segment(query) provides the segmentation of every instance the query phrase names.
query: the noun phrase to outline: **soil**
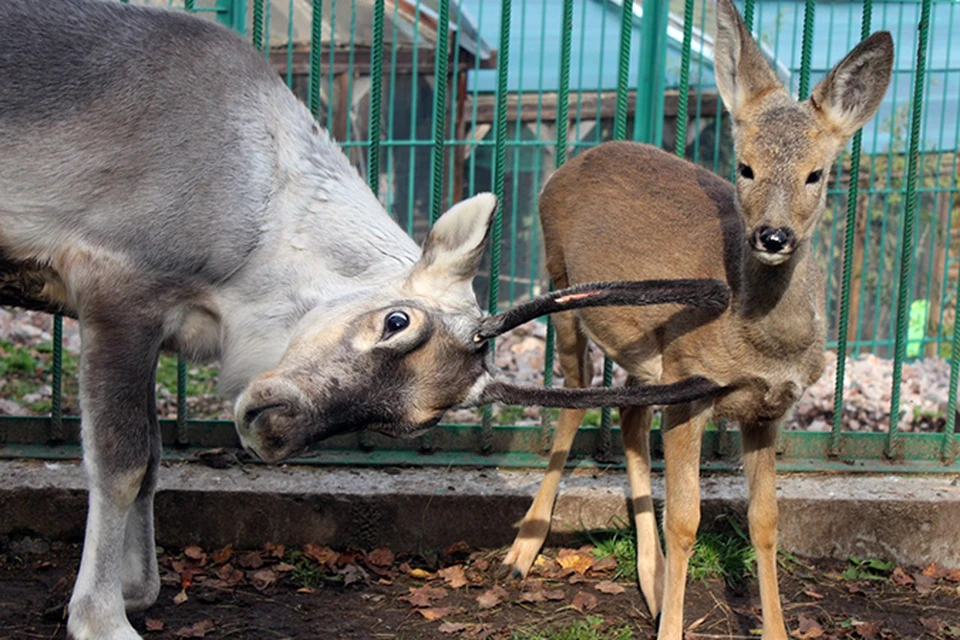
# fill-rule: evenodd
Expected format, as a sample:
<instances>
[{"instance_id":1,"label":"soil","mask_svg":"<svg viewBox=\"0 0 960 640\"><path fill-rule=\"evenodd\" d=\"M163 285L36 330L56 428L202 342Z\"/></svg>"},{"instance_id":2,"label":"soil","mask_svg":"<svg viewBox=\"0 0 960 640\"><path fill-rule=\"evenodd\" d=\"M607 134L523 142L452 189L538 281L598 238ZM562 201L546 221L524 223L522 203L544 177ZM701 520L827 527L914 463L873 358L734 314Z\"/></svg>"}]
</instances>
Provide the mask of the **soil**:
<instances>
[{"instance_id":1,"label":"soil","mask_svg":"<svg viewBox=\"0 0 960 640\"><path fill-rule=\"evenodd\" d=\"M205 550L195 547L160 555L162 589L157 603L144 613L130 615L131 622L147 640L198 637L214 639L331 638L533 638L533 634L580 625L595 635L567 635L572 638L654 638L654 628L634 582L618 577L614 559L597 561L589 548L548 550L525 583L495 577L504 550L475 551L458 544L437 555L396 557L386 548L365 552L344 552L311 545L300 551L269 545L260 551ZM839 561L784 560L779 581L788 627L793 638L960 638L960 572L930 567L923 570L888 566L875 571ZM4 544L0 559L0 637L9 639L64 638L65 608L79 561L80 545L30 540ZM755 579L748 579L744 588L713 579L689 581L685 601L686 638L759 638L759 601Z\"/></svg>"}]
</instances>

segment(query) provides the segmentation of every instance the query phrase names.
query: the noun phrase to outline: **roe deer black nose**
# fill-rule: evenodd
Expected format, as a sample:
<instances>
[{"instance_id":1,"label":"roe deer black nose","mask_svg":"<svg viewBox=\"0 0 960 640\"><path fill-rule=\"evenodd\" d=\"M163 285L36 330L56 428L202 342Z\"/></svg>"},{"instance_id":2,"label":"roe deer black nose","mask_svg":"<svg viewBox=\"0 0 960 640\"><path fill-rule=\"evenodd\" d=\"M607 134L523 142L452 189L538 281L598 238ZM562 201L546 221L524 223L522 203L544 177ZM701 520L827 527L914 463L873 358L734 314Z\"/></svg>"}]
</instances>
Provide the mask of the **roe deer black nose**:
<instances>
[{"instance_id":1,"label":"roe deer black nose","mask_svg":"<svg viewBox=\"0 0 960 640\"><path fill-rule=\"evenodd\" d=\"M777 253L788 247L792 244L794 237L793 231L787 227L774 228L766 227L761 227L755 233L755 245L758 244L764 250L770 253Z\"/></svg>"}]
</instances>

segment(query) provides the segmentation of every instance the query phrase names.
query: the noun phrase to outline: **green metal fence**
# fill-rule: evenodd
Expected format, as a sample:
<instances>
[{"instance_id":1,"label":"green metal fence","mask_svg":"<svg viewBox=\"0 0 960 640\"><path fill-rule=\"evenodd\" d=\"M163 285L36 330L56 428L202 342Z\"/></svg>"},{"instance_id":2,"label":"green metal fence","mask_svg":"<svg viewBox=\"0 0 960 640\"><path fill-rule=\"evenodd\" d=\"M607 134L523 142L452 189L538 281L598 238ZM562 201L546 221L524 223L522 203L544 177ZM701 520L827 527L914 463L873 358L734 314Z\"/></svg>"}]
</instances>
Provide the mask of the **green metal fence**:
<instances>
[{"instance_id":1,"label":"green metal fence","mask_svg":"<svg viewBox=\"0 0 960 640\"><path fill-rule=\"evenodd\" d=\"M535 212L539 186L570 156L608 139L632 139L661 145L733 179L730 127L713 84L711 59L716 0L501 0L204 0L156 2L199 13L245 33L341 144L391 212L418 240L448 205L477 191L494 190L501 202L477 293L492 312L547 289ZM960 144L960 51L954 52L954 36L960 37L960 3L949 0L887 0L817 3L810 0L748 0L736 3L782 81L800 98L859 40L878 28L892 31L898 52L892 84L879 113L838 160L828 193L828 208L816 239L817 255L826 278L831 350L854 357L867 353L890 362L888 420L878 432L845 431L844 404L858 381L848 379L845 358L838 357L831 430L815 432L786 428L780 437L781 469L957 471L956 412L960 325L958 148ZM554 415L545 410L536 425L495 424L495 413L487 406L474 424L448 424L417 441L394 440L371 434L345 436L320 444L313 463L344 464L542 465ZM0 456L76 457L78 419L62 416L62 325L54 324L51 415L0 419ZM922 358L949 360L949 392L931 433L904 433L901 394L903 363ZM185 365L178 366L178 418L161 421L169 458L192 457L198 448L235 444L232 422L187 419ZM615 464L621 451L612 414L604 410L594 426L583 427L574 445L572 464ZM738 432L719 423L706 434L704 467L727 468L738 465ZM546 327L543 384L554 384L553 335ZM607 362L602 381L610 385L615 369ZM659 433L654 431L653 452L660 452Z\"/></svg>"}]
</instances>

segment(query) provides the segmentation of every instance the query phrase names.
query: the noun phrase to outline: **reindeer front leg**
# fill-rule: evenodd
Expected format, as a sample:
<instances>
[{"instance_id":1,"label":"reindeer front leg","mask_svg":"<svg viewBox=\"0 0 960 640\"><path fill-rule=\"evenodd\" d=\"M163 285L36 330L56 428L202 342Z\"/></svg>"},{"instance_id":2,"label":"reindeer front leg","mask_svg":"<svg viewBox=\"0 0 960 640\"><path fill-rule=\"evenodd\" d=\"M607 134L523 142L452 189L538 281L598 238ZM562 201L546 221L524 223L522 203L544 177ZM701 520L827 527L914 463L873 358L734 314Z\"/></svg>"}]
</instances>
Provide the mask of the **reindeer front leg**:
<instances>
[{"instance_id":1,"label":"reindeer front leg","mask_svg":"<svg viewBox=\"0 0 960 640\"><path fill-rule=\"evenodd\" d=\"M131 608L148 606L155 598L159 587L153 543L152 506L160 449L153 383L161 336L160 326L151 326L128 310L136 306L128 302L125 308L97 306L94 317L85 319L81 313L82 341L80 380L84 461L89 482L89 508L82 560L69 607L68 634L77 640L134 640L140 638L125 616L125 602Z\"/></svg>"}]
</instances>

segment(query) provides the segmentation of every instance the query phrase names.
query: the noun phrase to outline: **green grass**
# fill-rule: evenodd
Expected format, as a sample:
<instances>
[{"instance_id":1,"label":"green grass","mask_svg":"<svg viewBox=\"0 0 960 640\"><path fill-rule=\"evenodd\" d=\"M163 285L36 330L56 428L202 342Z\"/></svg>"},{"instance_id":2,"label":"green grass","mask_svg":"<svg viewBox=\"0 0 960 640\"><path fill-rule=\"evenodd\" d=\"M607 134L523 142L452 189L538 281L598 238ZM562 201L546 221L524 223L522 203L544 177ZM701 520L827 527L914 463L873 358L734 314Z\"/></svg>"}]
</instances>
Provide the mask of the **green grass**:
<instances>
[{"instance_id":1,"label":"green grass","mask_svg":"<svg viewBox=\"0 0 960 640\"><path fill-rule=\"evenodd\" d=\"M727 516L712 524L711 530L699 532L688 568L689 577L702 581L721 579L732 585L742 584L756 576L756 557L744 528L736 519ZM636 532L626 522L617 519L612 528L598 532L582 532L584 539L594 546L594 554L598 559L613 557L617 562L618 568L613 579L625 578L636 580Z\"/></svg>"},{"instance_id":2,"label":"green grass","mask_svg":"<svg viewBox=\"0 0 960 640\"><path fill-rule=\"evenodd\" d=\"M308 558L301 552L292 552L287 559L287 562L296 568L289 575L292 582L302 588L315 588L321 585L325 581L324 571L317 563Z\"/></svg>"},{"instance_id":3,"label":"green grass","mask_svg":"<svg viewBox=\"0 0 960 640\"><path fill-rule=\"evenodd\" d=\"M518 630L512 635L513 640L629 640L635 637L633 631L626 625L605 629L604 620L599 616L587 616L586 620L579 620L568 626L564 625L558 625L545 631L540 629L534 630Z\"/></svg>"}]
</instances>

